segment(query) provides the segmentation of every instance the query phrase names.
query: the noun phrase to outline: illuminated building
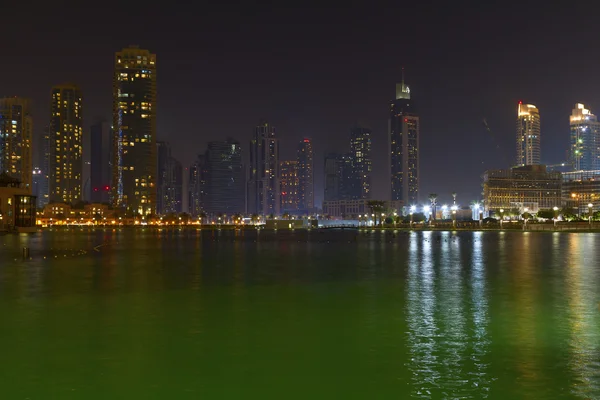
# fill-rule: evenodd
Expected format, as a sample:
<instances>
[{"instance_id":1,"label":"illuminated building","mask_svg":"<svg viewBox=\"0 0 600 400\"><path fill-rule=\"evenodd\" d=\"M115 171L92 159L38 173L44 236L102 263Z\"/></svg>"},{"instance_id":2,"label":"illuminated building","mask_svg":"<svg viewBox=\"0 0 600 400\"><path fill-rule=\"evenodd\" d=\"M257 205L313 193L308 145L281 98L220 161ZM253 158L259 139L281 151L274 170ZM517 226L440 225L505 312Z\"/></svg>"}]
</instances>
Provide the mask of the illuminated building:
<instances>
[{"instance_id":1,"label":"illuminated building","mask_svg":"<svg viewBox=\"0 0 600 400\"><path fill-rule=\"evenodd\" d=\"M569 161L574 171L591 171L600 170L600 124L594 114L591 114L590 110L586 109L583 104L577 103L572 111L570 118L570 138Z\"/></svg>"},{"instance_id":2,"label":"illuminated building","mask_svg":"<svg viewBox=\"0 0 600 400\"><path fill-rule=\"evenodd\" d=\"M51 203L59 202L73 204L82 200L82 171L83 167L82 156L83 130L82 125L82 93L77 85L67 84L53 87L51 103L51 121L49 127L50 154L49 161L49 199Z\"/></svg>"},{"instance_id":3,"label":"illuminated building","mask_svg":"<svg viewBox=\"0 0 600 400\"><path fill-rule=\"evenodd\" d=\"M588 204L592 203L594 212L600 210L600 170L596 170L584 171L580 170L576 171L562 173L562 195L564 204L568 207L574 209L579 216L588 212Z\"/></svg>"},{"instance_id":4,"label":"illuminated building","mask_svg":"<svg viewBox=\"0 0 600 400\"><path fill-rule=\"evenodd\" d=\"M389 154L391 186L391 199L402 201L404 205L413 205L419 203L419 156L420 122L419 117L416 113L410 95L410 90L403 78L401 83L396 85L396 97L390 104L389 135Z\"/></svg>"},{"instance_id":5,"label":"illuminated building","mask_svg":"<svg viewBox=\"0 0 600 400\"><path fill-rule=\"evenodd\" d=\"M168 142L159 141L156 145L158 158L157 163L156 184L157 192L156 211L159 214L178 213L182 212L183 180L183 172L181 163L171 156L171 148Z\"/></svg>"},{"instance_id":6,"label":"illuminated building","mask_svg":"<svg viewBox=\"0 0 600 400\"><path fill-rule=\"evenodd\" d=\"M156 212L156 55L135 46L131 46L116 53L113 90L113 122L112 199L114 207L122 207L140 214L147 214Z\"/></svg>"},{"instance_id":7,"label":"illuminated building","mask_svg":"<svg viewBox=\"0 0 600 400\"><path fill-rule=\"evenodd\" d=\"M300 209L300 164L296 161L281 161L279 166L280 174L280 184L281 192L280 196L281 204L280 208L282 212L295 213Z\"/></svg>"},{"instance_id":8,"label":"illuminated building","mask_svg":"<svg viewBox=\"0 0 600 400\"><path fill-rule=\"evenodd\" d=\"M23 188L31 190L32 182L33 159L32 150L33 133L32 120L30 113L30 100L17 97L0 98L0 171L20 181Z\"/></svg>"},{"instance_id":9,"label":"illuminated building","mask_svg":"<svg viewBox=\"0 0 600 400\"><path fill-rule=\"evenodd\" d=\"M205 165L205 191L203 208L206 213L214 215L220 213L228 214L243 213L245 210L245 171L243 167L241 147L238 142L230 138L223 141L212 141L208 143L207 150L204 157Z\"/></svg>"},{"instance_id":10,"label":"illuminated building","mask_svg":"<svg viewBox=\"0 0 600 400\"><path fill-rule=\"evenodd\" d=\"M11 177L4 172L0 172L0 231L36 232L36 198L30 194L31 188L28 188L17 179Z\"/></svg>"},{"instance_id":11,"label":"illuminated building","mask_svg":"<svg viewBox=\"0 0 600 400\"><path fill-rule=\"evenodd\" d=\"M188 199L189 211L192 217L198 217L204 210L204 205L206 197L205 186L206 188L206 163L204 155L198 155L197 160L189 167L188 192Z\"/></svg>"},{"instance_id":12,"label":"illuminated building","mask_svg":"<svg viewBox=\"0 0 600 400\"><path fill-rule=\"evenodd\" d=\"M38 156L38 163L39 175L37 176L38 184L37 205L40 209L49 203L49 179L50 157L50 143L49 128L47 125L39 137L37 146Z\"/></svg>"},{"instance_id":13,"label":"illuminated building","mask_svg":"<svg viewBox=\"0 0 600 400\"><path fill-rule=\"evenodd\" d=\"M528 104L523 104L519 102L517 111L518 115L517 119L516 140L517 158L516 162L517 166L532 165L536 165L540 164L541 157L540 138L540 115L538 110L534 105Z\"/></svg>"},{"instance_id":14,"label":"illuminated building","mask_svg":"<svg viewBox=\"0 0 600 400\"><path fill-rule=\"evenodd\" d=\"M371 199L371 174L372 170L371 147L371 130L358 126L357 126L351 130L350 143L350 152L352 157L353 167L353 174L357 183L355 197L359 199Z\"/></svg>"},{"instance_id":15,"label":"illuminated building","mask_svg":"<svg viewBox=\"0 0 600 400\"><path fill-rule=\"evenodd\" d=\"M325 156L325 186L324 201L350 200L354 200L358 199L357 193L359 188L359 183L354 174L353 159L352 154L346 154L330 153Z\"/></svg>"},{"instance_id":16,"label":"illuminated building","mask_svg":"<svg viewBox=\"0 0 600 400\"><path fill-rule=\"evenodd\" d=\"M299 183L298 186L298 209L302 210L309 213L314 209L314 172L313 149L311 139L305 138L299 142L297 157L297 166ZM284 203L282 199L282 204Z\"/></svg>"},{"instance_id":17,"label":"illuminated building","mask_svg":"<svg viewBox=\"0 0 600 400\"><path fill-rule=\"evenodd\" d=\"M265 121L261 121L255 129L253 137L250 143L250 163L249 178L247 192L247 209L248 213L267 216L272 214L276 216L279 215L280 209L279 166L279 142L275 135L275 128Z\"/></svg>"},{"instance_id":18,"label":"illuminated building","mask_svg":"<svg viewBox=\"0 0 600 400\"><path fill-rule=\"evenodd\" d=\"M91 164L90 173L90 185L91 191L90 198L92 203L108 203L110 195L110 182L111 174L109 156L111 144L110 127L108 122L100 120L91 126L90 131L90 160Z\"/></svg>"},{"instance_id":19,"label":"illuminated building","mask_svg":"<svg viewBox=\"0 0 600 400\"><path fill-rule=\"evenodd\" d=\"M526 208L532 213L536 213L540 209L549 209L562 206L562 181L560 172L547 171L546 165L530 165L508 169L488 170L483 176L484 212L487 215L498 213L501 208L506 210L517 208L522 212Z\"/></svg>"}]
</instances>

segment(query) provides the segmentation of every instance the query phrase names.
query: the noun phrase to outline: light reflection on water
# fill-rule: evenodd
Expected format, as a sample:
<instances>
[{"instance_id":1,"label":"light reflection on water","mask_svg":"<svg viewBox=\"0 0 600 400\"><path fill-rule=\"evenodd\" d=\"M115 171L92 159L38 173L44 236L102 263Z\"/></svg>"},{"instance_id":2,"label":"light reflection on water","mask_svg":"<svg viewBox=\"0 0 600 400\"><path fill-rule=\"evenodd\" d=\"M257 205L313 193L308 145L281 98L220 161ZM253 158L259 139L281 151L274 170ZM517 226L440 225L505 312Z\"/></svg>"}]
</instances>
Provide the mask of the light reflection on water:
<instances>
[{"instance_id":1,"label":"light reflection on water","mask_svg":"<svg viewBox=\"0 0 600 400\"><path fill-rule=\"evenodd\" d=\"M477 232L384 232L277 233L147 231L143 234L116 230L85 235L48 232L41 236L0 236L0 314L3 318L0 343L15 343L4 351L0 378L18 399L30 396L32 388L62 399L63 384L87 394L87 398L108 398L120 388L135 388L136 396L186 398L180 387L213 399L235 381L230 396L277 398L283 388L295 387L289 398L309 398L316 392L339 398L365 398L376 392L379 398L544 398L600 398L600 267L595 249L599 236L591 233ZM33 260L20 260L20 249L29 246ZM89 249L86 255L72 256L73 249ZM107 243L101 252L90 250L99 243Z\"/></svg>"}]
</instances>

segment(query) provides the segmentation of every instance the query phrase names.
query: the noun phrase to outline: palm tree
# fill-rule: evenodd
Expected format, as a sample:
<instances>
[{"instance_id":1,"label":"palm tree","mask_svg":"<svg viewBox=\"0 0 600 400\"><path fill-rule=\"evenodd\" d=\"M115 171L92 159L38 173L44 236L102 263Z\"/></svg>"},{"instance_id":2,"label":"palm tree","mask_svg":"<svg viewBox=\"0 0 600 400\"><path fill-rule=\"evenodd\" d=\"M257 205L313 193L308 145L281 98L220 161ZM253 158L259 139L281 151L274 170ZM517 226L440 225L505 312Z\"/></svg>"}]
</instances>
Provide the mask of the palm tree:
<instances>
[{"instance_id":1,"label":"palm tree","mask_svg":"<svg viewBox=\"0 0 600 400\"><path fill-rule=\"evenodd\" d=\"M453 201L453 205L456 205L456 200L457 194L456 192L452 192Z\"/></svg>"},{"instance_id":2,"label":"palm tree","mask_svg":"<svg viewBox=\"0 0 600 400\"><path fill-rule=\"evenodd\" d=\"M437 199L438 195L435 193L430 193L428 198L429 198L431 204L432 216L435 221L436 218L436 213Z\"/></svg>"},{"instance_id":3,"label":"palm tree","mask_svg":"<svg viewBox=\"0 0 600 400\"><path fill-rule=\"evenodd\" d=\"M207 216L205 212L200 212L198 216L199 216L200 222L202 224L204 224L204 222Z\"/></svg>"},{"instance_id":4,"label":"palm tree","mask_svg":"<svg viewBox=\"0 0 600 400\"><path fill-rule=\"evenodd\" d=\"M252 222L256 225L258 223L259 219L259 215L257 214L252 214L251 218Z\"/></svg>"},{"instance_id":5,"label":"palm tree","mask_svg":"<svg viewBox=\"0 0 600 400\"><path fill-rule=\"evenodd\" d=\"M285 212L282 216L282 218L285 220L289 220L290 218L290 214L286 212L286 214Z\"/></svg>"},{"instance_id":6,"label":"palm tree","mask_svg":"<svg viewBox=\"0 0 600 400\"><path fill-rule=\"evenodd\" d=\"M377 225L377 219L381 214L384 210L384 203L383 201L375 200L370 200L372 201L368 201L367 206L369 207L371 214L374 214L374 225ZM382 218L379 219L381 225Z\"/></svg>"},{"instance_id":7,"label":"palm tree","mask_svg":"<svg viewBox=\"0 0 600 400\"><path fill-rule=\"evenodd\" d=\"M243 216L239 213L235 213L237 214L234 214L233 219L234 217L234 223L241 223Z\"/></svg>"},{"instance_id":8,"label":"palm tree","mask_svg":"<svg viewBox=\"0 0 600 400\"><path fill-rule=\"evenodd\" d=\"M188 213L184 212L183 212L179 214L179 217L182 223L186 225L188 224L190 219L190 215Z\"/></svg>"}]
</instances>

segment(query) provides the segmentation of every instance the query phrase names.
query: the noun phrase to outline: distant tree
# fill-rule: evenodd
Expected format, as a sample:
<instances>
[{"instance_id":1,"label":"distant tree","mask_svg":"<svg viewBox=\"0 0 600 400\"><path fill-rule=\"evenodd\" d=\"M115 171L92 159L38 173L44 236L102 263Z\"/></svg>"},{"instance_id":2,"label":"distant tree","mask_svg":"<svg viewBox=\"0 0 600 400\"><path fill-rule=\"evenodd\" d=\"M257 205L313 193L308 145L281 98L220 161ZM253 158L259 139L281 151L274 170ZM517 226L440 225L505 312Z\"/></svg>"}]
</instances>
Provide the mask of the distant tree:
<instances>
[{"instance_id":1,"label":"distant tree","mask_svg":"<svg viewBox=\"0 0 600 400\"><path fill-rule=\"evenodd\" d=\"M482 220L483 223L496 223L499 221L495 218L491 217L487 217Z\"/></svg>"},{"instance_id":2,"label":"distant tree","mask_svg":"<svg viewBox=\"0 0 600 400\"><path fill-rule=\"evenodd\" d=\"M555 215L553 210L549 209L541 209L536 213L537 218L546 219L553 219Z\"/></svg>"},{"instance_id":3,"label":"distant tree","mask_svg":"<svg viewBox=\"0 0 600 400\"><path fill-rule=\"evenodd\" d=\"M198 216L199 216L200 222L202 224L204 224L207 217L207 214L204 212L200 212Z\"/></svg>"},{"instance_id":4,"label":"distant tree","mask_svg":"<svg viewBox=\"0 0 600 400\"><path fill-rule=\"evenodd\" d=\"M259 219L259 215L255 213L256 214L252 214L251 219L254 224L257 224L258 223L260 218Z\"/></svg>"},{"instance_id":5,"label":"distant tree","mask_svg":"<svg viewBox=\"0 0 600 400\"><path fill-rule=\"evenodd\" d=\"M102 215L99 213L95 213L93 216L93 218L96 223L100 223L103 219Z\"/></svg>"},{"instance_id":6,"label":"distant tree","mask_svg":"<svg viewBox=\"0 0 600 400\"><path fill-rule=\"evenodd\" d=\"M374 219L373 221L374 225L377 225L377 221L379 217L379 224L381 224L381 213L383 213L384 209L384 202L379 200L370 200L367 204L370 210L371 214L374 214Z\"/></svg>"},{"instance_id":7,"label":"distant tree","mask_svg":"<svg viewBox=\"0 0 600 400\"><path fill-rule=\"evenodd\" d=\"M384 222L386 225L390 225L394 223L394 218L390 216L389 216L385 218Z\"/></svg>"},{"instance_id":8,"label":"distant tree","mask_svg":"<svg viewBox=\"0 0 600 400\"><path fill-rule=\"evenodd\" d=\"M285 220L289 220L290 218L290 214L286 212L286 214L285 212L282 216L282 218Z\"/></svg>"},{"instance_id":9,"label":"distant tree","mask_svg":"<svg viewBox=\"0 0 600 400\"><path fill-rule=\"evenodd\" d=\"M273 220L275 217L273 213L272 213L268 215L268 219Z\"/></svg>"},{"instance_id":10,"label":"distant tree","mask_svg":"<svg viewBox=\"0 0 600 400\"><path fill-rule=\"evenodd\" d=\"M532 218L532 214L528 212L524 212L521 216L524 220L528 220Z\"/></svg>"},{"instance_id":11,"label":"distant tree","mask_svg":"<svg viewBox=\"0 0 600 400\"><path fill-rule=\"evenodd\" d=\"M179 214L178 218L181 222L183 224L188 224L191 218L190 214L186 213L187 212L183 212Z\"/></svg>"},{"instance_id":12,"label":"distant tree","mask_svg":"<svg viewBox=\"0 0 600 400\"><path fill-rule=\"evenodd\" d=\"M417 213L413 213L412 217L412 221L416 223L419 222L425 221L426 219L426 217L424 213L418 212ZM409 215L403 217L402 222L407 223L409 223L411 219Z\"/></svg>"}]
</instances>

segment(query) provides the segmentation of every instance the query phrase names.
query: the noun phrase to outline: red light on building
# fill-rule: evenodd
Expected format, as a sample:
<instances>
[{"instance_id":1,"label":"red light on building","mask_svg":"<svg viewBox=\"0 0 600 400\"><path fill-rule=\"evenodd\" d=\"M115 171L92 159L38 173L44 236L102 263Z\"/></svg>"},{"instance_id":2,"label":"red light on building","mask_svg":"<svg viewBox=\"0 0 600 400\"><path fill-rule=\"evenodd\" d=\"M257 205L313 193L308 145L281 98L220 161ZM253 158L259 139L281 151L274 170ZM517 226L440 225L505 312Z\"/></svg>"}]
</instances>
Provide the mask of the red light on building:
<instances>
[{"instance_id":1,"label":"red light on building","mask_svg":"<svg viewBox=\"0 0 600 400\"><path fill-rule=\"evenodd\" d=\"M109 186L105 186L104 189L105 191L109 191L110 189L110 187Z\"/></svg>"},{"instance_id":2,"label":"red light on building","mask_svg":"<svg viewBox=\"0 0 600 400\"><path fill-rule=\"evenodd\" d=\"M94 188L94 192L98 192L98 188Z\"/></svg>"},{"instance_id":3,"label":"red light on building","mask_svg":"<svg viewBox=\"0 0 600 400\"><path fill-rule=\"evenodd\" d=\"M404 122L408 122L408 119L406 118L405 117Z\"/></svg>"},{"instance_id":4,"label":"red light on building","mask_svg":"<svg viewBox=\"0 0 600 400\"><path fill-rule=\"evenodd\" d=\"M310 140L308 139L304 139L304 143L310 143Z\"/></svg>"},{"instance_id":5,"label":"red light on building","mask_svg":"<svg viewBox=\"0 0 600 400\"><path fill-rule=\"evenodd\" d=\"M522 101L519 101L518 104L522 104Z\"/></svg>"}]
</instances>

